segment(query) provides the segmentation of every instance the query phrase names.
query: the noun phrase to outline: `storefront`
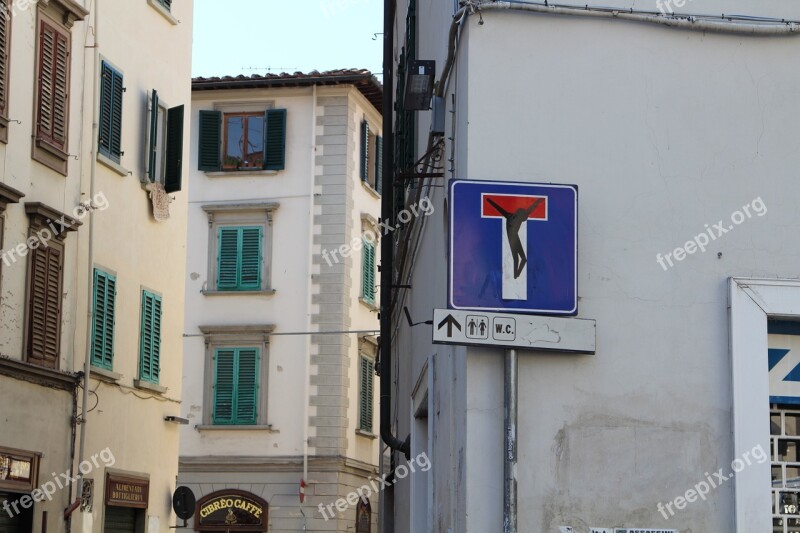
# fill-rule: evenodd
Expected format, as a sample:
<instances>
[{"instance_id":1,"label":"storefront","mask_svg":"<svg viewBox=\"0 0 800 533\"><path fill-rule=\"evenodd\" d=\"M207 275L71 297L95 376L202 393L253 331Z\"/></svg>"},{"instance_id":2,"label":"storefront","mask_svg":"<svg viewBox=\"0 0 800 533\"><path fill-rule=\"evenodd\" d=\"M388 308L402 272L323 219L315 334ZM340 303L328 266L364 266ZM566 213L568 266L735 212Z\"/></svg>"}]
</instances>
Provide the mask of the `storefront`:
<instances>
[{"instance_id":1,"label":"storefront","mask_svg":"<svg viewBox=\"0 0 800 533\"><path fill-rule=\"evenodd\" d=\"M7 533L27 533L33 531L33 501L31 494L37 484L38 475L39 455L33 452L4 448L0 448L0 507L0 532Z\"/></svg>"},{"instance_id":2,"label":"storefront","mask_svg":"<svg viewBox=\"0 0 800 533\"><path fill-rule=\"evenodd\" d=\"M195 516L195 530L199 531L226 532L266 532L268 527L268 503L260 497L248 492L232 489L228 489L209 494L198 501Z\"/></svg>"},{"instance_id":3,"label":"storefront","mask_svg":"<svg viewBox=\"0 0 800 533\"><path fill-rule=\"evenodd\" d=\"M106 477L104 529L104 533L139 533L145 530L146 511L149 500L149 482L147 478L113 474L109 473Z\"/></svg>"}]
</instances>

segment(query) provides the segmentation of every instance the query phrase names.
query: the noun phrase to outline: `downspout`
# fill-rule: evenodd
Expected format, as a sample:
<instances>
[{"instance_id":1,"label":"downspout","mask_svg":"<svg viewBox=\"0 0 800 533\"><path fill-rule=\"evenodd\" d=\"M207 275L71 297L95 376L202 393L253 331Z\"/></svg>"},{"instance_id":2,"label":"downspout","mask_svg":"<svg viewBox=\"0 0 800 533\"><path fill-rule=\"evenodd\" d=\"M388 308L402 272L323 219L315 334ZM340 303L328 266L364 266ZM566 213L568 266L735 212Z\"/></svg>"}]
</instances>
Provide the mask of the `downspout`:
<instances>
[{"instance_id":1,"label":"downspout","mask_svg":"<svg viewBox=\"0 0 800 533\"><path fill-rule=\"evenodd\" d=\"M96 85L99 81L96 76L99 71L100 54L99 49L99 8L100 0L94 0L94 69L92 78L93 82L92 137L90 183L90 198L94 199L96 180L96 152L98 144L98 93ZM91 370L91 345L93 302L88 303L86 344L83 377L83 392L80 422L80 444L77 465L79 465L84 461L85 455L87 416L89 400L89 390ZM89 228L88 245L88 287L90 292L94 282L93 274L94 256L94 216L90 216L88 222ZM82 496L83 475L78 468L77 488L79 501Z\"/></svg>"},{"instance_id":2,"label":"downspout","mask_svg":"<svg viewBox=\"0 0 800 533\"><path fill-rule=\"evenodd\" d=\"M391 406L392 374L392 340L391 336L392 310L392 292L394 280L394 238L385 235L381 242L380 344L380 429L382 440L390 449L402 452L408 461L410 457L410 436L403 442L392 433ZM384 148L382 161L384 186L381 202L382 221L389 227L394 227L394 170L393 166L394 150L392 110L393 108L394 67L393 56L395 0L384 0L383 92L382 111Z\"/></svg>"}]
</instances>

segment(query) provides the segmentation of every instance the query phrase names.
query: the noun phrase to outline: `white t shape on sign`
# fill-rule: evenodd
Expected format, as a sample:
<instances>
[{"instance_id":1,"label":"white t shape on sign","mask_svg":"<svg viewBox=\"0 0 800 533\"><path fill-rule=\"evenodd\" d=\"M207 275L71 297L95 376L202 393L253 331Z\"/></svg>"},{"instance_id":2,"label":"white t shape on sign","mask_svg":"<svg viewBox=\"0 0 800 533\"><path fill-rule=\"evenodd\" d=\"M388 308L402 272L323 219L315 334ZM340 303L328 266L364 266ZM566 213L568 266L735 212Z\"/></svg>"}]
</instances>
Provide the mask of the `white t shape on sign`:
<instances>
[{"instance_id":1,"label":"white t shape on sign","mask_svg":"<svg viewBox=\"0 0 800 533\"><path fill-rule=\"evenodd\" d=\"M527 281L527 228L529 220L548 221L548 205L547 196L494 194L490 193L481 193L481 218L497 218L503 220L503 231L501 236L502 246L502 300L528 300Z\"/></svg>"}]
</instances>

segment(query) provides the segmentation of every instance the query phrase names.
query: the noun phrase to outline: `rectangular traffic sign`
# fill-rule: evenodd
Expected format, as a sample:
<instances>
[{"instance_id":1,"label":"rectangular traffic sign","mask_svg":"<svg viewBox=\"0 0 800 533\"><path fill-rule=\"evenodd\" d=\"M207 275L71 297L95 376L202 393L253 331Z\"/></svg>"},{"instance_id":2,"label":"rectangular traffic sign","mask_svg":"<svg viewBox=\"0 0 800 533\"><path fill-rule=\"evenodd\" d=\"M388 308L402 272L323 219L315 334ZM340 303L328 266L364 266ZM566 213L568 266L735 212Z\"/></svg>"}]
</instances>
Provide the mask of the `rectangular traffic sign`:
<instances>
[{"instance_id":1,"label":"rectangular traffic sign","mask_svg":"<svg viewBox=\"0 0 800 533\"><path fill-rule=\"evenodd\" d=\"M450 229L448 304L450 308L552 315L577 315L577 186L571 185L472 180L451 180L450 185Z\"/></svg>"},{"instance_id":2,"label":"rectangular traffic sign","mask_svg":"<svg viewBox=\"0 0 800 533\"><path fill-rule=\"evenodd\" d=\"M585 353L595 353L596 339L596 324L594 320L584 319L516 314L467 311L444 309L434 309L433 324L433 343L446 344L488 346Z\"/></svg>"}]
</instances>

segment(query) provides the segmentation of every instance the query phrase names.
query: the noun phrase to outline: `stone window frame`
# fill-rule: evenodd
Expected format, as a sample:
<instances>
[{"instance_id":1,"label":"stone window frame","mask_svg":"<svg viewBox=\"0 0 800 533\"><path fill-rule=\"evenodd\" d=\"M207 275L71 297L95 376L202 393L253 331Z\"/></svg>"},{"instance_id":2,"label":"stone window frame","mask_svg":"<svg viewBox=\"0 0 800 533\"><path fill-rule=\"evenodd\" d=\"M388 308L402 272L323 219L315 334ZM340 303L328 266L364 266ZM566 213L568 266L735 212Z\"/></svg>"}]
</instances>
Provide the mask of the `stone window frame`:
<instances>
[{"instance_id":1,"label":"stone window frame","mask_svg":"<svg viewBox=\"0 0 800 533\"><path fill-rule=\"evenodd\" d=\"M24 193L1 183L0 184L0 250L4 250L4 235L5 213L8 204L13 203L18 203L25 195ZM0 259L0 302L2 299L3 261Z\"/></svg>"},{"instance_id":2,"label":"stone window frame","mask_svg":"<svg viewBox=\"0 0 800 533\"><path fill-rule=\"evenodd\" d=\"M0 456L9 456L31 462L31 478L29 482L0 480L0 490L6 490L19 493L29 493L39 486L39 477L40 461L42 454L37 452L4 447L0 447Z\"/></svg>"}]
</instances>

